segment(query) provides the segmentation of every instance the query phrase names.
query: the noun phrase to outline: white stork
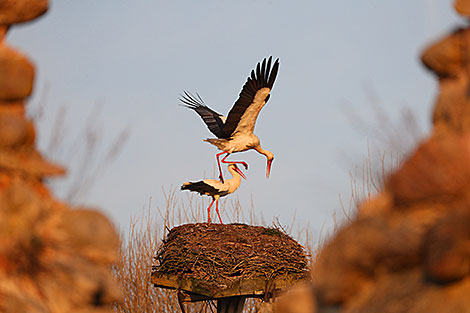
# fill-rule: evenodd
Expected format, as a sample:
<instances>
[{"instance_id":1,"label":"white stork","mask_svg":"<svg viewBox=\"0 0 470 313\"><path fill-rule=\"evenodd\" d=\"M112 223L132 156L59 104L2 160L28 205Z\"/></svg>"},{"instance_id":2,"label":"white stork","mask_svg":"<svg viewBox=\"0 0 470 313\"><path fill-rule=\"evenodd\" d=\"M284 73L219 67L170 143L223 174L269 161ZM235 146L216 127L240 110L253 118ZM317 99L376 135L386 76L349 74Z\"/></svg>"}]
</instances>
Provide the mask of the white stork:
<instances>
[{"instance_id":1,"label":"white stork","mask_svg":"<svg viewBox=\"0 0 470 313\"><path fill-rule=\"evenodd\" d=\"M208 223L212 222L211 221L210 216L210 209L216 200L216 211L219 218L221 224L223 224L221 218L218 208L218 202L219 198L235 192L239 186L241 182L241 177L246 178L245 176L237 166L236 164L232 163L227 166L230 173L234 176L230 179L228 179L223 183L217 180L211 179L206 179L201 181L195 182L186 182L181 186L181 190L188 190L199 193L202 195L206 195L211 196L213 200L208 208Z\"/></svg>"},{"instance_id":2,"label":"white stork","mask_svg":"<svg viewBox=\"0 0 470 313\"><path fill-rule=\"evenodd\" d=\"M230 154L236 152L241 152L253 149L267 157L267 168L266 175L268 179L274 157L272 152L265 150L261 147L259 138L253 134L256 121L260 111L269 99L269 94L272 88L278 72L279 64L279 58L275 62L271 68L272 57L270 57L257 64L256 71L252 70L251 75L247 80L242 89L237 100L230 111L227 118L206 106L201 97L196 93L196 97L185 91L180 100L187 107L193 110L199 114L209 129L217 138L210 138L203 140L216 146L221 152L216 155L221 181L224 182L219 157L224 154L227 154L222 158L221 162L226 163L235 163L242 164L247 170L248 166L247 163L242 161L224 161Z\"/></svg>"}]
</instances>

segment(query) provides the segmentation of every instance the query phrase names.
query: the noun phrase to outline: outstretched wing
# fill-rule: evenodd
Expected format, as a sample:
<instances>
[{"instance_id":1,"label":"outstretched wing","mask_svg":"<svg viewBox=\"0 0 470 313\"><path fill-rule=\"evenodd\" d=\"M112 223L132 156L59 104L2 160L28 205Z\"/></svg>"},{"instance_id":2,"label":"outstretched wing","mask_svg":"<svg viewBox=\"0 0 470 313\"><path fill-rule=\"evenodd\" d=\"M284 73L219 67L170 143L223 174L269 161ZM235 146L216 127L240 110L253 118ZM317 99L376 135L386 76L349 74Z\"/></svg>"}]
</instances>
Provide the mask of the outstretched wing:
<instances>
[{"instance_id":1,"label":"outstretched wing","mask_svg":"<svg viewBox=\"0 0 470 313\"><path fill-rule=\"evenodd\" d=\"M269 100L269 94L272 88L278 72L279 66L279 59L276 60L271 68L272 56L267 60L265 59L261 62L257 64L256 71L252 70L251 75L247 80L242 89L237 100L229 113L225 123L221 134L221 138L230 138L236 133L253 132L257 117L264 104Z\"/></svg>"},{"instance_id":2,"label":"outstretched wing","mask_svg":"<svg viewBox=\"0 0 470 313\"><path fill-rule=\"evenodd\" d=\"M195 96L188 92L184 91L184 95L181 95L180 100L185 107L192 109L199 114L207 126L210 131L219 138L220 138L224 124L225 117L218 113L214 111L205 105L201 97L196 92L196 96Z\"/></svg>"}]
</instances>

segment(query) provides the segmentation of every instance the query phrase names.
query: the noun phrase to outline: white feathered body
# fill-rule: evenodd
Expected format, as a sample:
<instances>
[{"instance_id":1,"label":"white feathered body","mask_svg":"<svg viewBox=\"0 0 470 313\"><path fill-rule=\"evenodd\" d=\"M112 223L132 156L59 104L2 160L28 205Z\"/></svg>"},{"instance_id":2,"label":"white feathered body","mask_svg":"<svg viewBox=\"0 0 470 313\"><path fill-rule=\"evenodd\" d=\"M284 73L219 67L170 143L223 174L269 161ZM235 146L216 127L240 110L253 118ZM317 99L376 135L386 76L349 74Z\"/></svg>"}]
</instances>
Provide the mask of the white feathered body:
<instances>
[{"instance_id":1,"label":"white feathered body","mask_svg":"<svg viewBox=\"0 0 470 313\"><path fill-rule=\"evenodd\" d=\"M260 145L260 141L258 137L252 133L236 133L234 136L228 139L224 139L208 138L203 140L215 146L220 150L230 153L247 151L247 150L255 148Z\"/></svg>"},{"instance_id":2,"label":"white feathered body","mask_svg":"<svg viewBox=\"0 0 470 313\"><path fill-rule=\"evenodd\" d=\"M229 165L228 169L233 177L224 181L224 183L214 179L206 179L201 181L195 182L188 182L184 183L181 187L182 190L189 190L195 192L197 192L202 195L212 196L215 199L225 196L234 192L237 190L241 183L241 178L240 174L235 171L234 168L237 165Z\"/></svg>"}]
</instances>

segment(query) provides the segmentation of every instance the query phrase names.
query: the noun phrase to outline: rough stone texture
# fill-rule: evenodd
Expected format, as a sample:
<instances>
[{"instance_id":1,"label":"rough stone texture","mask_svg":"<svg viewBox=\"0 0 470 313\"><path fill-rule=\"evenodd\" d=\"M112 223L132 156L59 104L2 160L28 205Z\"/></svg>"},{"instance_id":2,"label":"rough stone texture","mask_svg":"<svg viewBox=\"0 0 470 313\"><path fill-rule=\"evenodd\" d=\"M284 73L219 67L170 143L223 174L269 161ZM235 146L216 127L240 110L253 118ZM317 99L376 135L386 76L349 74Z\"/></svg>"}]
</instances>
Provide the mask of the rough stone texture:
<instances>
[{"instance_id":1,"label":"rough stone texture","mask_svg":"<svg viewBox=\"0 0 470 313\"><path fill-rule=\"evenodd\" d=\"M431 279L439 283L447 283L460 280L466 276L470 276L470 206L461 208L459 213L439 219L428 232L424 240L424 258L426 275Z\"/></svg>"},{"instance_id":2,"label":"rough stone texture","mask_svg":"<svg viewBox=\"0 0 470 313\"><path fill-rule=\"evenodd\" d=\"M416 268L411 270L389 274L380 275L375 283L365 292L357 297L346 306L344 310L338 312L359 313L419 313L424 312L428 313L432 312L441 313L470 313L470 299L469 295L470 287L470 279L463 280L455 284L446 285L430 284L423 278L421 270Z\"/></svg>"},{"instance_id":3,"label":"rough stone texture","mask_svg":"<svg viewBox=\"0 0 470 313\"><path fill-rule=\"evenodd\" d=\"M387 178L384 192L359 207L355 219L338 231L317 256L313 268L313 278L316 307L308 312L327 313L470 313L470 28L458 29L428 48L421 57L425 66L437 75L439 82L439 93L433 116L434 129L431 136L418 145L397 171ZM464 15L470 7L470 0L455 2L457 10ZM287 307L276 306L270 310L279 313L305 313L302 309L291 310Z\"/></svg>"},{"instance_id":4,"label":"rough stone texture","mask_svg":"<svg viewBox=\"0 0 470 313\"><path fill-rule=\"evenodd\" d=\"M264 308L257 313L271 312L278 313L311 313L315 311L316 303L314 296L314 291L311 285L303 284L299 284L293 288L283 295L277 298L273 304L267 304Z\"/></svg>"},{"instance_id":5,"label":"rough stone texture","mask_svg":"<svg viewBox=\"0 0 470 313\"><path fill-rule=\"evenodd\" d=\"M397 172L390 176L384 195L364 204L365 209L359 209L358 217L350 224L341 229L323 249L316 259L313 275L318 312L377 313L381 312L402 313L408 312L425 313L455 312L464 313L470 312L470 234L470 134L457 135L448 133L446 137L432 138L422 143Z\"/></svg>"},{"instance_id":6,"label":"rough stone texture","mask_svg":"<svg viewBox=\"0 0 470 313\"><path fill-rule=\"evenodd\" d=\"M110 272L110 266L116 261L119 239L116 232L108 219L98 212L87 209L72 209L54 199L50 192L43 182L44 178L65 173L63 168L44 159L35 147L35 132L33 123L25 116L25 102L32 89L34 74L33 65L23 56L1 42L7 29L6 25L0 25L0 312L13 313L109 313L113 312L113 304L120 299L120 292ZM29 20L43 13L47 7L47 1L13 1L0 1L0 24L8 24Z\"/></svg>"},{"instance_id":7,"label":"rough stone texture","mask_svg":"<svg viewBox=\"0 0 470 313\"><path fill-rule=\"evenodd\" d=\"M449 130L455 132L462 133L470 131L470 42L470 29L466 28L459 28L449 35L426 49L422 55L422 63L439 77L439 95L435 107L433 117L434 128L435 133L441 133Z\"/></svg>"},{"instance_id":8,"label":"rough stone texture","mask_svg":"<svg viewBox=\"0 0 470 313\"><path fill-rule=\"evenodd\" d=\"M470 16L470 1L468 0L455 0L454 5L457 12L462 15L468 17Z\"/></svg>"},{"instance_id":9,"label":"rough stone texture","mask_svg":"<svg viewBox=\"0 0 470 313\"><path fill-rule=\"evenodd\" d=\"M464 64L468 58L466 54L468 46L469 45L465 42L469 35L470 30L466 29L458 28L451 34L445 37L439 41L431 45L422 53L421 60L426 67L433 72L440 78L454 78L460 75L465 68Z\"/></svg>"},{"instance_id":10,"label":"rough stone texture","mask_svg":"<svg viewBox=\"0 0 470 313\"><path fill-rule=\"evenodd\" d=\"M366 209L359 209L358 217L350 224L341 229L319 254L314 265L313 275L318 312L378 313L383 312L399 313L470 312L470 234L470 133L461 135L449 133L445 137L437 136L425 141L417 149L404 163L400 169L389 178L384 196L363 205Z\"/></svg>"},{"instance_id":11,"label":"rough stone texture","mask_svg":"<svg viewBox=\"0 0 470 313\"><path fill-rule=\"evenodd\" d=\"M0 171L21 173L39 178L43 178L49 176L65 175L65 169L44 159L35 149L23 149L19 150L7 149L0 149Z\"/></svg>"},{"instance_id":12,"label":"rough stone texture","mask_svg":"<svg viewBox=\"0 0 470 313\"><path fill-rule=\"evenodd\" d=\"M12 114L4 114L0 113L0 148L14 148L24 146L33 146L34 142L35 134L34 127L31 121L25 119L20 116Z\"/></svg>"},{"instance_id":13,"label":"rough stone texture","mask_svg":"<svg viewBox=\"0 0 470 313\"><path fill-rule=\"evenodd\" d=\"M325 248L317 258L315 266L314 277L316 284L317 294L322 304L333 305L344 303L356 296L361 289L365 289L372 284L377 274L394 271L398 269L410 268L419 265L421 258L421 250L424 235L431 225L441 214L435 212L431 209L422 208L401 214L395 212L359 219L339 232Z\"/></svg>"},{"instance_id":14,"label":"rough stone texture","mask_svg":"<svg viewBox=\"0 0 470 313\"><path fill-rule=\"evenodd\" d=\"M34 19L40 16L46 12L48 8L48 0L2 0L0 3L0 25L10 25L23 22L29 21Z\"/></svg>"},{"instance_id":15,"label":"rough stone texture","mask_svg":"<svg viewBox=\"0 0 470 313\"><path fill-rule=\"evenodd\" d=\"M112 263L116 260L119 243L119 239L116 235L115 228L105 216L97 211L86 209L68 211L61 221L60 228L68 233L64 240L69 245L75 246L81 255L90 259L104 261L107 263Z\"/></svg>"},{"instance_id":16,"label":"rough stone texture","mask_svg":"<svg viewBox=\"0 0 470 313\"><path fill-rule=\"evenodd\" d=\"M468 38L470 30L463 28L458 28L447 36L435 43L430 45L422 54L421 59L423 63L428 69L432 71L440 78L453 78L460 75L465 69L465 65L467 61L468 57L466 54L468 47L466 40Z\"/></svg>"},{"instance_id":17,"label":"rough stone texture","mask_svg":"<svg viewBox=\"0 0 470 313\"><path fill-rule=\"evenodd\" d=\"M41 303L46 308L45 312L68 312L91 305L109 307L119 294L108 270L108 266L115 261L118 239L115 232L107 219L97 212L86 210L71 210L65 206L56 202L50 195L40 193L37 188L40 182L26 181L20 177L14 176L0 187L0 250L0 278L3 274L5 279L0 279L0 295L9 295L12 290L18 290L33 303ZM21 301L17 304L4 300L0 304L0 312L8 305L15 309L28 304ZM70 221L74 221L73 227Z\"/></svg>"},{"instance_id":18,"label":"rough stone texture","mask_svg":"<svg viewBox=\"0 0 470 313\"><path fill-rule=\"evenodd\" d=\"M8 30L8 26L4 25L0 25L0 41L1 43L4 39L6 35Z\"/></svg>"},{"instance_id":19,"label":"rough stone texture","mask_svg":"<svg viewBox=\"0 0 470 313\"><path fill-rule=\"evenodd\" d=\"M448 81L444 80L440 82L440 92L438 97L433 115L433 122L435 126L434 131L436 133L441 133L448 130L454 131L460 133L470 132L470 89L468 77L462 76L458 76L460 78ZM470 36L468 40L470 41Z\"/></svg>"},{"instance_id":20,"label":"rough stone texture","mask_svg":"<svg viewBox=\"0 0 470 313\"><path fill-rule=\"evenodd\" d=\"M26 98L31 94L33 86L34 74L34 68L27 58L4 44L0 44L0 100L8 100L8 101Z\"/></svg>"},{"instance_id":21,"label":"rough stone texture","mask_svg":"<svg viewBox=\"0 0 470 313\"><path fill-rule=\"evenodd\" d=\"M447 136L438 138L434 137L422 143L402 167L396 172L389 177L387 187L391 194L395 205L398 207L408 207L420 202L424 202L434 205L439 203L447 205L452 202L463 200L469 201L470 179L470 132L468 135L456 136Z\"/></svg>"},{"instance_id":22,"label":"rough stone texture","mask_svg":"<svg viewBox=\"0 0 470 313\"><path fill-rule=\"evenodd\" d=\"M11 101L4 101L0 100L0 114L9 114L16 115L22 117L26 116L26 112L25 108L26 102L25 100Z\"/></svg>"}]
</instances>

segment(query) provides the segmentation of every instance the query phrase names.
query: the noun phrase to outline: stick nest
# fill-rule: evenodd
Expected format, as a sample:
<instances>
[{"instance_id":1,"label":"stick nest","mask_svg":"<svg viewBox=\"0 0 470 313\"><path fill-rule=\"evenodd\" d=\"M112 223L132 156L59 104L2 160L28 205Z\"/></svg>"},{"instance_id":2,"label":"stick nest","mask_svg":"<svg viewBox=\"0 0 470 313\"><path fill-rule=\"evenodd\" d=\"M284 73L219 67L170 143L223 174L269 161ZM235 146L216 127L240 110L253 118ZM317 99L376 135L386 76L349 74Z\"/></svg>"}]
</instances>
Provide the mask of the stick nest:
<instances>
[{"instance_id":1,"label":"stick nest","mask_svg":"<svg viewBox=\"0 0 470 313\"><path fill-rule=\"evenodd\" d=\"M305 279L308 274L307 267L308 261L303 247L283 231L277 228L268 228L260 226L251 226L244 224L216 224L198 223L196 224L187 224L173 228L168 234L157 252L156 259L157 265L152 268L154 272L178 275L179 277L197 279L219 283L223 283L241 279L262 278L269 280L285 275L298 279Z\"/></svg>"}]
</instances>

